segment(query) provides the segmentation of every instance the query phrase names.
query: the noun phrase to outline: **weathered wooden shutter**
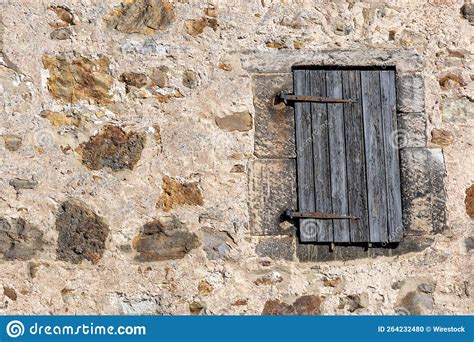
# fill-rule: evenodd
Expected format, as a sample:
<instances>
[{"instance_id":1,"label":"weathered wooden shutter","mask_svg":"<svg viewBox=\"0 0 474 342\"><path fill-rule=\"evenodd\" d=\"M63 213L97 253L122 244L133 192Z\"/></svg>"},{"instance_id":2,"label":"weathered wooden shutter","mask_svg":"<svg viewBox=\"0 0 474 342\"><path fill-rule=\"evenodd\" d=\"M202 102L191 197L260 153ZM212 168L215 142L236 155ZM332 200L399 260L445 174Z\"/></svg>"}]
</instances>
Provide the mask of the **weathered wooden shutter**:
<instances>
[{"instance_id":1,"label":"weathered wooden shutter","mask_svg":"<svg viewBox=\"0 0 474 342\"><path fill-rule=\"evenodd\" d=\"M294 95L323 96L355 100L355 103L331 103L295 102L295 115L297 155L298 205L300 211L313 211L357 216L359 220L335 219L330 220L316 219L300 219L300 241L305 242L368 243L384 243L401 241L402 235L402 220L399 161L396 137L396 109L395 70L325 70L294 70Z\"/></svg>"}]
</instances>

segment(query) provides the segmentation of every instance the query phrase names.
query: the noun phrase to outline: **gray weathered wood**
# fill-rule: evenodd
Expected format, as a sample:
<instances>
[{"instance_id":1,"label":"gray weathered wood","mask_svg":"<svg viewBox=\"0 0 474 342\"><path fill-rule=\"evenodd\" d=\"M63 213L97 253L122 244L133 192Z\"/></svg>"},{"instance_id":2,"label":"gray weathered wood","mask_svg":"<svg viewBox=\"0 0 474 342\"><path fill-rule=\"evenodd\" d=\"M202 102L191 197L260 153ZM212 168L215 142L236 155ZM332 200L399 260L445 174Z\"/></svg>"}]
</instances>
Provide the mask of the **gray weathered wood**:
<instances>
[{"instance_id":1,"label":"gray weathered wood","mask_svg":"<svg viewBox=\"0 0 474 342\"><path fill-rule=\"evenodd\" d=\"M323 103L311 103L312 128L313 142L314 176L315 209L321 212L332 213L331 185L330 164L328 135L329 133L329 126L327 108L327 104ZM326 96L326 79L324 70L310 70L311 91L309 95L316 96ZM332 220L316 220L317 232L316 242L333 242L333 224Z\"/></svg>"},{"instance_id":2,"label":"gray weathered wood","mask_svg":"<svg viewBox=\"0 0 474 342\"><path fill-rule=\"evenodd\" d=\"M322 247L324 246L319 246L315 244L304 244L298 243L296 249L296 253L298 257L299 261L303 262L310 261L317 261L318 259L318 247ZM328 245L323 247L328 248Z\"/></svg>"},{"instance_id":3,"label":"gray weathered wood","mask_svg":"<svg viewBox=\"0 0 474 342\"><path fill-rule=\"evenodd\" d=\"M363 70L361 73L361 79L362 101L364 124L367 177L367 187L369 220L370 242L388 242L387 215L387 193L385 175L385 166L384 147L383 128L381 111L380 82L379 71Z\"/></svg>"},{"instance_id":4,"label":"gray weathered wood","mask_svg":"<svg viewBox=\"0 0 474 342\"><path fill-rule=\"evenodd\" d=\"M337 104L295 102L298 178L299 211L316 211L357 216L360 220L316 220L308 219L300 220L300 236L302 242L370 242L379 243L400 241L402 236L402 222L399 161L398 149L393 140L397 127L396 114L395 73L391 70L378 71L374 70L297 70L295 74L295 95L325 96L338 98L353 99L357 103ZM299 254L305 259L314 259L313 249L307 246L301 246Z\"/></svg>"},{"instance_id":5,"label":"gray weathered wood","mask_svg":"<svg viewBox=\"0 0 474 342\"><path fill-rule=\"evenodd\" d=\"M310 103L295 102L295 127L297 146L297 170L298 192L298 202L299 210L304 211L315 211L314 182L314 170L313 154L311 112ZM299 70L294 71L294 91L296 95L309 95L310 75L310 71ZM300 239L302 242L315 241L317 236L316 224L316 220L312 219L302 219L300 222Z\"/></svg>"},{"instance_id":6,"label":"gray weathered wood","mask_svg":"<svg viewBox=\"0 0 474 342\"><path fill-rule=\"evenodd\" d=\"M347 185L348 191L349 213L360 218L359 220L350 220L350 236L351 242L369 242L369 236L366 172L364 136L360 79L360 71L356 70L344 70L342 74L343 80L343 98L356 100L358 102L351 104L344 104L345 135L346 143L346 151L347 173L348 181Z\"/></svg>"},{"instance_id":7,"label":"gray weathered wood","mask_svg":"<svg viewBox=\"0 0 474 342\"><path fill-rule=\"evenodd\" d=\"M329 138L330 174L332 203L332 212L339 215L349 214L348 209L347 181L346 166L345 137L343 104L327 103L328 116ZM326 71L326 92L328 97L343 98L342 89L342 75L341 71ZM350 242L349 220L333 220L333 226L334 242Z\"/></svg>"},{"instance_id":8,"label":"gray weathered wood","mask_svg":"<svg viewBox=\"0 0 474 342\"><path fill-rule=\"evenodd\" d=\"M387 204L388 234L389 242L397 242L401 241L403 231L402 218L400 178L398 147L396 138L397 134L396 96L395 93L395 72L390 70L380 71L381 101L381 106L383 122L386 179L387 195Z\"/></svg>"}]
</instances>

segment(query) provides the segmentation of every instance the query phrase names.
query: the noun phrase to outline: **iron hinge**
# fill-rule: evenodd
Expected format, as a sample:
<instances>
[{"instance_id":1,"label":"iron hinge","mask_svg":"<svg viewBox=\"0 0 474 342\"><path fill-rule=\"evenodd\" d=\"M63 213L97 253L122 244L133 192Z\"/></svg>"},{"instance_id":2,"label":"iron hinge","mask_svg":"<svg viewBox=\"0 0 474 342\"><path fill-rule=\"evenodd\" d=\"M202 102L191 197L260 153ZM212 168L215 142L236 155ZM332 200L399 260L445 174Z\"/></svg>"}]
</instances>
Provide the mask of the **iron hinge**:
<instances>
[{"instance_id":1,"label":"iron hinge","mask_svg":"<svg viewBox=\"0 0 474 342\"><path fill-rule=\"evenodd\" d=\"M324 219L344 219L357 220L361 218L349 215L342 215L330 213L324 213L315 211L313 212L309 212L304 211L300 212L294 211L291 209L286 209L285 212L285 216L291 219L296 218L303 218Z\"/></svg>"},{"instance_id":2,"label":"iron hinge","mask_svg":"<svg viewBox=\"0 0 474 342\"><path fill-rule=\"evenodd\" d=\"M345 99L328 97L320 96L312 96L298 95L288 94L284 92L280 92L277 96L277 102L283 102L286 104L289 102L305 102L328 103L357 103L357 101L350 99Z\"/></svg>"}]
</instances>

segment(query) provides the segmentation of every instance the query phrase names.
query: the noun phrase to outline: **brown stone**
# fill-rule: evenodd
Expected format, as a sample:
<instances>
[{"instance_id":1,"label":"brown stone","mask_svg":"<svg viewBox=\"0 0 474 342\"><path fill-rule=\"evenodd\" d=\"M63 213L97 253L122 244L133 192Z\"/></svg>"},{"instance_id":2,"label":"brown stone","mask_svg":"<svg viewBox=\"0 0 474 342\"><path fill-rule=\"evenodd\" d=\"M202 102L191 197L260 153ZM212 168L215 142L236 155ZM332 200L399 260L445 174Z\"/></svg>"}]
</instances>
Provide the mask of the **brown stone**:
<instances>
[{"instance_id":1,"label":"brown stone","mask_svg":"<svg viewBox=\"0 0 474 342\"><path fill-rule=\"evenodd\" d=\"M41 117L45 118L50 121L51 125L55 127L72 126L79 126L81 122L81 118L75 115L70 114L62 112L58 112L54 111L45 110L40 113Z\"/></svg>"},{"instance_id":2,"label":"brown stone","mask_svg":"<svg viewBox=\"0 0 474 342\"><path fill-rule=\"evenodd\" d=\"M105 20L109 26L119 31L126 33L138 33L148 35L153 34L157 31L163 31L175 20L174 7L166 0L125 0L120 7L113 10Z\"/></svg>"},{"instance_id":3,"label":"brown stone","mask_svg":"<svg viewBox=\"0 0 474 342\"><path fill-rule=\"evenodd\" d=\"M233 69L231 65L226 63L219 63L218 65L218 69L219 68L226 71L232 71L232 69Z\"/></svg>"},{"instance_id":4,"label":"brown stone","mask_svg":"<svg viewBox=\"0 0 474 342\"><path fill-rule=\"evenodd\" d=\"M261 285L274 285L283 281L283 278L278 274L267 274L267 275L257 278L254 282L254 284L258 286Z\"/></svg>"},{"instance_id":5,"label":"brown stone","mask_svg":"<svg viewBox=\"0 0 474 342\"><path fill-rule=\"evenodd\" d=\"M282 43L284 42L270 41L268 41L265 43L266 47L270 48L279 49L286 48L286 44Z\"/></svg>"},{"instance_id":6,"label":"brown stone","mask_svg":"<svg viewBox=\"0 0 474 342\"><path fill-rule=\"evenodd\" d=\"M218 127L226 131L238 131L242 132L251 130L253 126L253 122L252 115L248 112L238 112L222 117L216 117L215 121Z\"/></svg>"},{"instance_id":7,"label":"brown stone","mask_svg":"<svg viewBox=\"0 0 474 342\"><path fill-rule=\"evenodd\" d=\"M439 76L438 81L441 87L445 89L447 89L466 85L466 83L463 78L460 74L450 73L446 73Z\"/></svg>"},{"instance_id":8,"label":"brown stone","mask_svg":"<svg viewBox=\"0 0 474 342\"><path fill-rule=\"evenodd\" d=\"M48 89L52 96L65 102L74 103L83 100L92 100L100 104L110 102L111 98L109 91L112 84L112 78L109 72L109 60L105 57L101 57L96 59L92 59L85 57L77 57L69 61L65 57L44 55L43 58L43 66L49 70Z\"/></svg>"},{"instance_id":9,"label":"brown stone","mask_svg":"<svg viewBox=\"0 0 474 342\"><path fill-rule=\"evenodd\" d=\"M266 302L263 310L262 315L321 315L321 300L319 296L313 295L306 295L296 299L292 305L287 304L278 300L270 300Z\"/></svg>"},{"instance_id":10,"label":"brown stone","mask_svg":"<svg viewBox=\"0 0 474 342\"><path fill-rule=\"evenodd\" d=\"M82 202L70 199L64 202L60 205L55 224L56 228L59 232L56 251L58 259L76 264L86 260L96 264L101 258L105 249L105 243L110 231L108 226L103 219L96 214Z\"/></svg>"},{"instance_id":11,"label":"brown stone","mask_svg":"<svg viewBox=\"0 0 474 342\"><path fill-rule=\"evenodd\" d=\"M320 304L321 306L321 300L319 296L313 295L306 295L299 298L293 303L293 307L296 315L320 315L321 313Z\"/></svg>"},{"instance_id":12,"label":"brown stone","mask_svg":"<svg viewBox=\"0 0 474 342\"><path fill-rule=\"evenodd\" d=\"M14 301L18 300L17 299L17 294L14 288L7 286L4 285L3 288L3 292L5 296L6 296L10 299Z\"/></svg>"},{"instance_id":13,"label":"brown stone","mask_svg":"<svg viewBox=\"0 0 474 342\"><path fill-rule=\"evenodd\" d=\"M213 287L205 280L201 280L199 284L198 283L198 288L199 294L203 296L207 296L213 291Z\"/></svg>"},{"instance_id":14,"label":"brown stone","mask_svg":"<svg viewBox=\"0 0 474 342\"><path fill-rule=\"evenodd\" d=\"M426 49L428 42L425 36L421 33L416 30L409 30L405 29L400 33L399 42L404 48L416 48L422 50Z\"/></svg>"},{"instance_id":15,"label":"brown stone","mask_svg":"<svg viewBox=\"0 0 474 342\"><path fill-rule=\"evenodd\" d=\"M230 171L232 173L241 173L245 172L245 166L241 164L237 164L233 165L233 166Z\"/></svg>"},{"instance_id":16,"label":"brown stone","mask_svg":"<svg viewBox=\"0 0 474 342\"><path fill-rule=\"evenodd\" d=\"M121 74L119 80L127 85L127 88L131 86L138 88L141 88L147 85L147 77L145 74L133 72L127 72Z\"/></svg>"},{"instance_id":17,"label":"brown stone","mask_svg":"<svg viewBox=\"0 0 474 342\"><path fill-rule=\"evenodd\" d=\"M194 315L198 315L202 313L205 309L205 305L199 302L195 301L189 304L189 308L190 314Z\"/></svg>"},{"instance_id":18,"label":"brown stone","mask_svg":"<svg viewBox=\"0 0 474 342\"><path fill-rule=\"evenodd\" d=\"M420 315L424 313L425 311L433 308L434 303L432 295L415 291L410 291L402 298L397 308L397 312L401 314Z\"/></svg>"},{"instance_id":19,"label":"brown stone","mask_svg":"<svg viewBox=\"0 0 474 342\"><path fill-rule=\"evenodd\" d=\"M74 25L74 17L70 9L64 6L51 6L49 9L53 11L57 16L59 20L59 21L49 23L50 26L56 28L61 28L69 26Z\"/></svg>"},{"instance_id":20,"label":"brown stone","mask_svg":"<svg viewBox=\"0 0 474 342\"><path fill-rule=\"evenodd\" d=\"M323 285L327 287L333 287L333 288L337 287L343 282L341 277L327 278L327 277L323 279Z\"/></svg>"},{"instance_id":21,"label":"brown stone","mask_svg":"<svg viewBox=\"0 0 474 342\"><path fill-rule=\"evenodd\" d=\"M174 92L170 94L165 95L157 94L153 97L160 103L166 103L175 98L181 98L183 97L182 93L178 90L174 90Z\"/></svg>"},{"instance_id":22,"label":"brown stone","mask_svg":"<svg viewBox=\"0 0 474 342\"><path fill-rule=\"evenodd\" d=\"M189 183L180 181L164 175L163 180L162 188L163 192L157 202L157 207L161 208L165 211L168 211L178 206L183 205L189 205L194 206L203 205L203 199L201 191L199 188L198 183L194 182Z\"/></svg>"},{"instance_id":23,"label":"brown stone","mask_svg":"<svg viewBox=\"0 0 474 342\"><path fill-rule=\"evenodd\" d=\"M434 305L433 293L436 287L436 282L429 278L420 278L416 277L414 278L408 278L400 282L399 287L400 290L397 301L394 308L398 314L407 315L411 315L430 314L430 310L433 309Z\"/></svg>"},{"instance_id":24,"label":"brown stone","mask_svg":"<svg viewBox=\"0 0 474 342\"><path fill-rule=\"evenodd\" d=\"M464 201L467 215L472 219L474 219L474 184L472 184L465 192L466 196Z\"/></svg>"},{"instance_id":25,"label":"brown stone","mask_svg":"<svg viewBox=\"0 0 474 342\"><path fill-rule=\"evenodd\" d=\"M28 260L34 257L38 251L42 250L43 244L43 233L38 229L21 218L13 219L9 222L5 218L0 218L0 255L2 255L5 260Z\"/></svg>"},{"instance_id":26,"label":"brown stone","mask_svg":"<svg viewBox=\"0 0 474 342\"><path fill-rule=\"evenodd\" d=\"M22 139L20 136L9 134L4 134L6 135L2 135L2 137L4 141L5 147L10 151L14 152L20 149L20 148L22 144Z\"/></svg>"},{"instance_id":27,"label":"brown stone","mask_svg":"<svg viewBox=\"0 0 474 342\"><path fill-rule=\"evenodd\" d=\"M149 72L149 76L154 85L163 88L168 86L168 77L167 72L169 71L167 67L166 66L162 66L160 67L152 68L150 74Z\"/></svg>"},{"instance_id":28,"label":"brown stone","mask_svg":"<svg viewBox=\"0 0 474 342\"><path fill-rule=\"evenodd\" d=\"M471 25L474 25L474 3L470 2L466 2L461 8L461 13L465 19L467 19Z\"/></svg>"},{"instance_id":29,"label":"brown stone","mask_svg":"<svg viewBox=\"0 0 474 342\"><path fill-rule=\"evenodd\" d=\"M50 34L50 38L54 40L65 40L70 39L72 35L72 31L68 28L60 28L53 30Z\"/></svg>"},{"instance_id":30,"label":"brown stone","mask_svg":"<svg viewBox=\"0 0 474 342\"><path fill-rule=\"evenodd\" d=\"M218 14L217 9L213 7L208 7L203 10L204 14L210 17L216 18Z\"/></svg>"},{"instance_id":31,"label":"brown stone","mask_svg":"<svg viewBox=\"0 0 474 342\"><path fill-rule=\"evenodd\" d=\"M248 304L248 300L246 299L239 299L237 300L230 305L232 306L244 306Z\"/></svg>"},{"instance_id":32,"label":"brown stone","mask_svg":"<svg viewBox=\"0 0 474 342\"><path fill-rule=\"evenodd\" d=\"M294 40L293 43L293 47L296 49L300 49L304 48L305 45L304 41L300 40Z\"/></svg>"},{"instance_id":33,"label":"brown stone","mask_svg":"<svg viewBox=\"0 0 474 342\"><path fill-rule=\"evenodd\" d=\"M461 58L461 59L466 57L467 50L456 50L448 49L448 57L457 58Z\"/></svg>"},{"instance_id":34,"label":"brown stone","mask_svg":"<svg viewBox=\"0 0 474 342\"><path fill-rule=\"evenodd\" d=\"M268 300L265 304L263 310L261 314L264 315L294 315L294 310L293 306L285 303L278 300Z\"/></svg>"},{"instance_id":35,"label":"brown stone","mask_svg":"<svg viewBox=\"0 0 474 342\"><path fill-rule=\"evenodd\" d=\"M450 145L453 143L454 139L453 135L448 131L447 130L434 128L431 132L431 142L440 146L445 147Z\"/></svg>"},{"instance_id":36,"label":"brown stone","mask_svg":"<svg viewBox=\"0 0 474 342\"><path fill-rule=\"evenodd\" d=\"M158 261L176 259L181 259L192 250L200 246L200 242L196 234L187 231L181 222L175 216L165 217L155 220L144 225L142 230L133 240L132 246L137 252L136 260L141 261Z\"/></svg>"},{"instance_id":37,"label":"brown stone","mask_svg":"<svg viewBox=\"0 0 474 342\"><path fill-rule=\"evenodd\" d=\"M126 133L119 127L108 125L103 128L100 133L90 138L88 142L84 142L77 147L76 151L81 157L82 162L89 170L97 170L108 167L113 171L128 169L132 170L140 158L145 144L145 135L141 133L133 132Z\"/></svg>"},{"instance_id":38,"label":"brown stone","mask_svg":"<svg viewBox=\"0 0 474 342\"><path fill-rule=\"evenodd\" d=\"M350 312L353 312L360 309L367 308L368 306L368 295L367 293L364 293L360 294L352 294L340 299L340 303L339 308L342 309L346 309Z\"/></svg>"},{"instance_id":39,"label":"brown stone","mask_svg":"<svg viewBox=\"0 0 474 342\"><path fill-rule=\"evenodd\" d=\"M217 19L213 18L204 17L198 20L187 20L185 24L186 32L192 36L195 37L202 33L206 27L209 27L215 31L217 30L218 24Z\"/></svg>"}]
</instances>

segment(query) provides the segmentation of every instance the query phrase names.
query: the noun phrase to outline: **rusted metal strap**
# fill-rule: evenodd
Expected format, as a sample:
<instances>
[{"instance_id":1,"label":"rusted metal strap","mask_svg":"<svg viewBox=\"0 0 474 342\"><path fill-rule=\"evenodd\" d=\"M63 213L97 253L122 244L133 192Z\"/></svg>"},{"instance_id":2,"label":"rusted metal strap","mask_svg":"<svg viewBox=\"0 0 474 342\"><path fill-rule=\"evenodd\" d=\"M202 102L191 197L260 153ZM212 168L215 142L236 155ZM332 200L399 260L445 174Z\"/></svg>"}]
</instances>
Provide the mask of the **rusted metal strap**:
<instances>
[{"instance_id":1,"label":"rusted metal strap","mask_svg":"<svg viewBox=\"0 0 474 342\"><path fill-rule=\"evenodd\" d=\"M361 218L349 215L342 215L330 213L314 212L297 212L290 210L292 209L287 209L285 212L285 216L289 217L290 219L297 218L304 218L325 219L346 219L357 220Z\"/></svg>"},{"instance_id":2,"label":"rusted metal strap","mask_svg":"<svg viewBox=\"0 0 474 342\"><path fill-rule=\"evenodd\" d=\"M280 92L277 96L278 100L285 103L290 102L306 102L329 103L356 103L357 101L350 99L344 99L327 97L319 96L313 96L293 95L287 94L284 92Z\"/></svg>"}]
</instances>

